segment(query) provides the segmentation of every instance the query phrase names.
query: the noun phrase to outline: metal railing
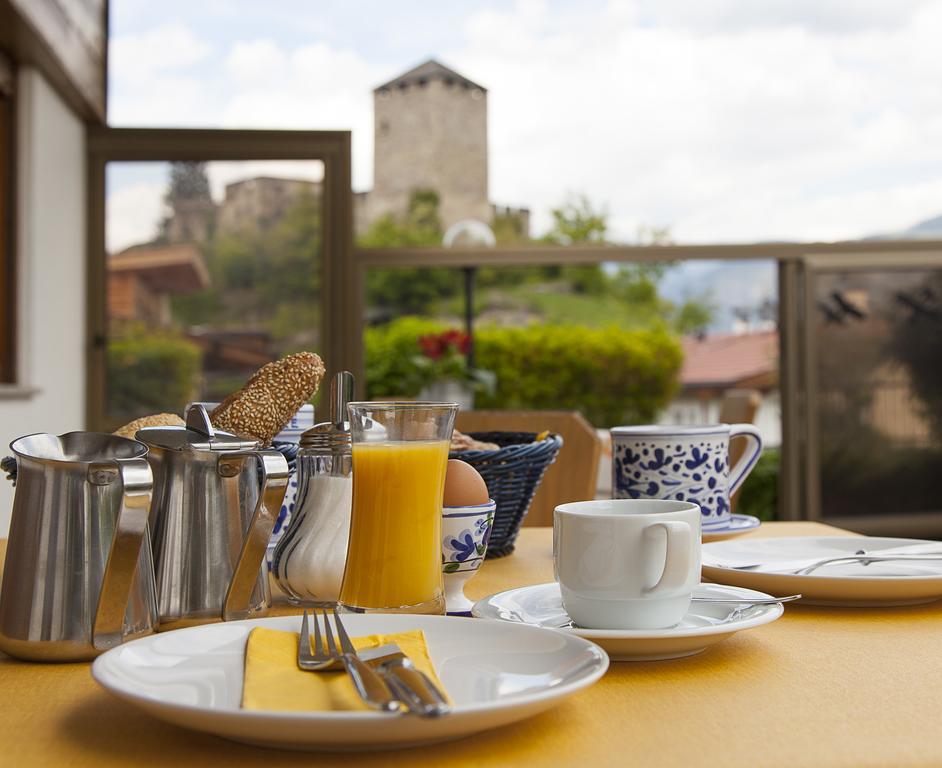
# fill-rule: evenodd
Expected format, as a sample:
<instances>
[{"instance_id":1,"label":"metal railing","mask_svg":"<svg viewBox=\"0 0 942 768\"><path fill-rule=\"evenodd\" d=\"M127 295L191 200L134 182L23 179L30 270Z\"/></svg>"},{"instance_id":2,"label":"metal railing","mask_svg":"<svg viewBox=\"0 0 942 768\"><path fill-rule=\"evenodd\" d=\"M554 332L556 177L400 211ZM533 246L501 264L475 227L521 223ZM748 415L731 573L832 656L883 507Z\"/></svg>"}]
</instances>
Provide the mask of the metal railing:
<instances>
[{"instance_id":1,"label":"metal railing","mask_svg":"<svg viewBox=\"0 0 942 768\"><path fill-rule=\"evenodd\" d=\"M340 333L343 366L358 374L357 381L363 382L363 341L366 275L369 269L405 267L450 267L581 265L612 263L675 262L690 260L773 260L777 265L780 346L779 371L782 419L781 466L778 509L780 519L826 519L821 510L817 410L818 384L814 361L816 352L814 290L815 277L828 271L942 269L942 241L849 241L834 243L785 243L685 246L563 246L533 245L487 248L414 248L354 249L343 302L337 302L329 324ZM854 525L863 531L873 527L867 520L843 521L842 525ZM942 510L932 524L942 530Z\"/></svg>"}]
</instances>

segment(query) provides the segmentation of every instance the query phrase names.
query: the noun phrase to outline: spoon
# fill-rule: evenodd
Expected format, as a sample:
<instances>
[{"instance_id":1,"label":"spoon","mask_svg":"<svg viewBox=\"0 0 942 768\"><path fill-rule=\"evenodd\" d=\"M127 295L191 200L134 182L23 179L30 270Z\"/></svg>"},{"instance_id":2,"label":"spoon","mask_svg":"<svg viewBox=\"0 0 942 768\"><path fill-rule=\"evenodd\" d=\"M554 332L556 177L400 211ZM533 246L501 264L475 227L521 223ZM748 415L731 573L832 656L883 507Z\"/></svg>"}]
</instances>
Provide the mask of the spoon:
<instances>
[{"instance_id":1,"label":"spoon","mask_svg":"<svg viewBox=\"0 0 942 768\"><path fill-rule=\"evenodd\" d=\"M739 615L750 607L783 603L797 600L801 598L801 594L788 595L790 596L761 598L737 598L701 597L695 596L691 597L692 602L704 603L735 604L741 606L728 615L722 622L726 622ZM570 618L563 623L550 625L541 625L550 628L579 628ZM526 618L515 612L509 612L514 620L524 623L529 623Z\"/></svg>"},{"instance_id":2,"label":"spoon","mask_svg":"<svg viewBox=\"0 0 942 768\"><path fill-rule=\"evenodd\" d=\"M792 595L780 597L758 598L751 599L747 598L729 598L707 597L700 597L696 596L692 597L692 602L727 603L734 603L752 605L765 605L788 602L794 601L801 598L801 593Z\"/></svg>"}]
</instances>

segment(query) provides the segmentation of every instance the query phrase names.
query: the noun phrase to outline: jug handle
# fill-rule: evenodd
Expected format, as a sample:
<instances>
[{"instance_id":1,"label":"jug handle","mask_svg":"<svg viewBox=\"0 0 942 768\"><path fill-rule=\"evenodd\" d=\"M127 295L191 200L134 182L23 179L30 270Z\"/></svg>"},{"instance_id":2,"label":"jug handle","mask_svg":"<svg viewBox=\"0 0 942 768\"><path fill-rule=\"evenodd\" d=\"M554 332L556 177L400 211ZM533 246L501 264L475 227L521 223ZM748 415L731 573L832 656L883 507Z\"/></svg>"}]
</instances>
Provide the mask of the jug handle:
<instances>
[{"instance_id":1,"label":"jug handle","mask_svg":"<svg viewBox=\"0 0 942 768\"><path fill-rule=\"evenodd\" d=\"M145 458L116 460L105 464L93 464L89 470L87 481L94 485L108 485L118 477L122 485L122 500L102 581L93 627L93 647L101 651L122 643L124 621L142 542L146 530L152 494L153 478L150 466Z\"/></svg>"},{"instance_id":2,"label":"jug handle","mask_svg":"<svg viewBox=\"0 0 942 768\"><path fill-rule=\"evenodd\" d=\"M249 618L249 606L269 540L286 493L290 473L286 459L280 452L273 450L224 453L218 461L222 464L226 458L257 457L260 461L262 480L258 501L244 534L243 543L227 592L223 606L222 619L226 621Z\"/></svg>"}]
</instances>

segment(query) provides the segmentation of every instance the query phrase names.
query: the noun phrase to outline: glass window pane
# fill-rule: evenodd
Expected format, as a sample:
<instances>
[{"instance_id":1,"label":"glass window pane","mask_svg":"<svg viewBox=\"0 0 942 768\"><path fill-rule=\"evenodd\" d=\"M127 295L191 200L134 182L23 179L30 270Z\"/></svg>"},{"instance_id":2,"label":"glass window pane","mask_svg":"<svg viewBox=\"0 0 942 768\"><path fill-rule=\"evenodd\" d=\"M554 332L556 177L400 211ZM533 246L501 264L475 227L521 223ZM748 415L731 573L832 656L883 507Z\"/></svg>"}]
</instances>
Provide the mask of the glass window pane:
<instances>
[{"instance_id":1,"label":"glass window pane","mask_svg":"<svg viewBox=\"0 0 942 768\"><path fill-rule=\"evenodd\" d=\"M828 272L817 277L813 288L817 311L813 321L817 343L816 372L818 384L817 413L820 442L821 507L824 517L880 516L939 511L937 479L942 460L942 303L942 270L910 271Z\"/></svg>"},{"instance_id":2,"label":"glass window pane","mask_svg":"<svg viewBox=\"0 0 942 768\"><path fill-rule=\"evenodd\" d=\"M218 401L242 385L251 373L266 363L292 352L319 349L320 309L322 163L318 161L167 163L108 163L106 199L108 350L106 418L114 426L157 412L181 413L188 401Z\"/></svg>"},{"instance_id":3,"label":"glass window pane","mask_svg":"<svg viewBox=\"0 0 942 768\"><path fill-rule=\"evenodd\" d=\"M774 265L767 262L683 262L676 264L610 264L583 266L444 268L374 268L367 275L365 350L367 395L372 398L458 399L466 408L510 410L578 410L607 439L610 426L656 422L694 425L722 421L755 423L763 434L767 450L753 476L746 483L738 512L771 519L776 513L781 418L778 378L777 296ZM739 303L731 310L715 302L709 290L695 293L679 287L696 275L724 282ZM473 279L473 337L467 340L467 279ZM601 497L610 493L610 469L601 469L597 491Z\"/></svg>"}]
</instances>

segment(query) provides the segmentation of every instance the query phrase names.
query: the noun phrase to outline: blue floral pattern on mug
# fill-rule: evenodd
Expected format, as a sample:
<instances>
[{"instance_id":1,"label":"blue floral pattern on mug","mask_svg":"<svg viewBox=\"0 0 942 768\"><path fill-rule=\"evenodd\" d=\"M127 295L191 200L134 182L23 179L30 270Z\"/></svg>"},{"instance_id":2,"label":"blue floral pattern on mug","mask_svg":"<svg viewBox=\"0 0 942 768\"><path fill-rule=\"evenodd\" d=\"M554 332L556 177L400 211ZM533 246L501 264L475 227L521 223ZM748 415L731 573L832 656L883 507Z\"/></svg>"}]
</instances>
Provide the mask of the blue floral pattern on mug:
<instances>
[{"instance_id":1,"label":"blue floral pattern on mug","mask_svg":"<svg viewBox=\"0 0 942 768\"><path fill-rule=\"evenodd\" d=\"M635 433L613 431L613 498L652 498L694 502L701 507L703 530L717 529L727 525L730 519L729 484L729 431L715 431L666 427L660 432L644 433L641 428Z\"/></svg>"}]
</instances>

